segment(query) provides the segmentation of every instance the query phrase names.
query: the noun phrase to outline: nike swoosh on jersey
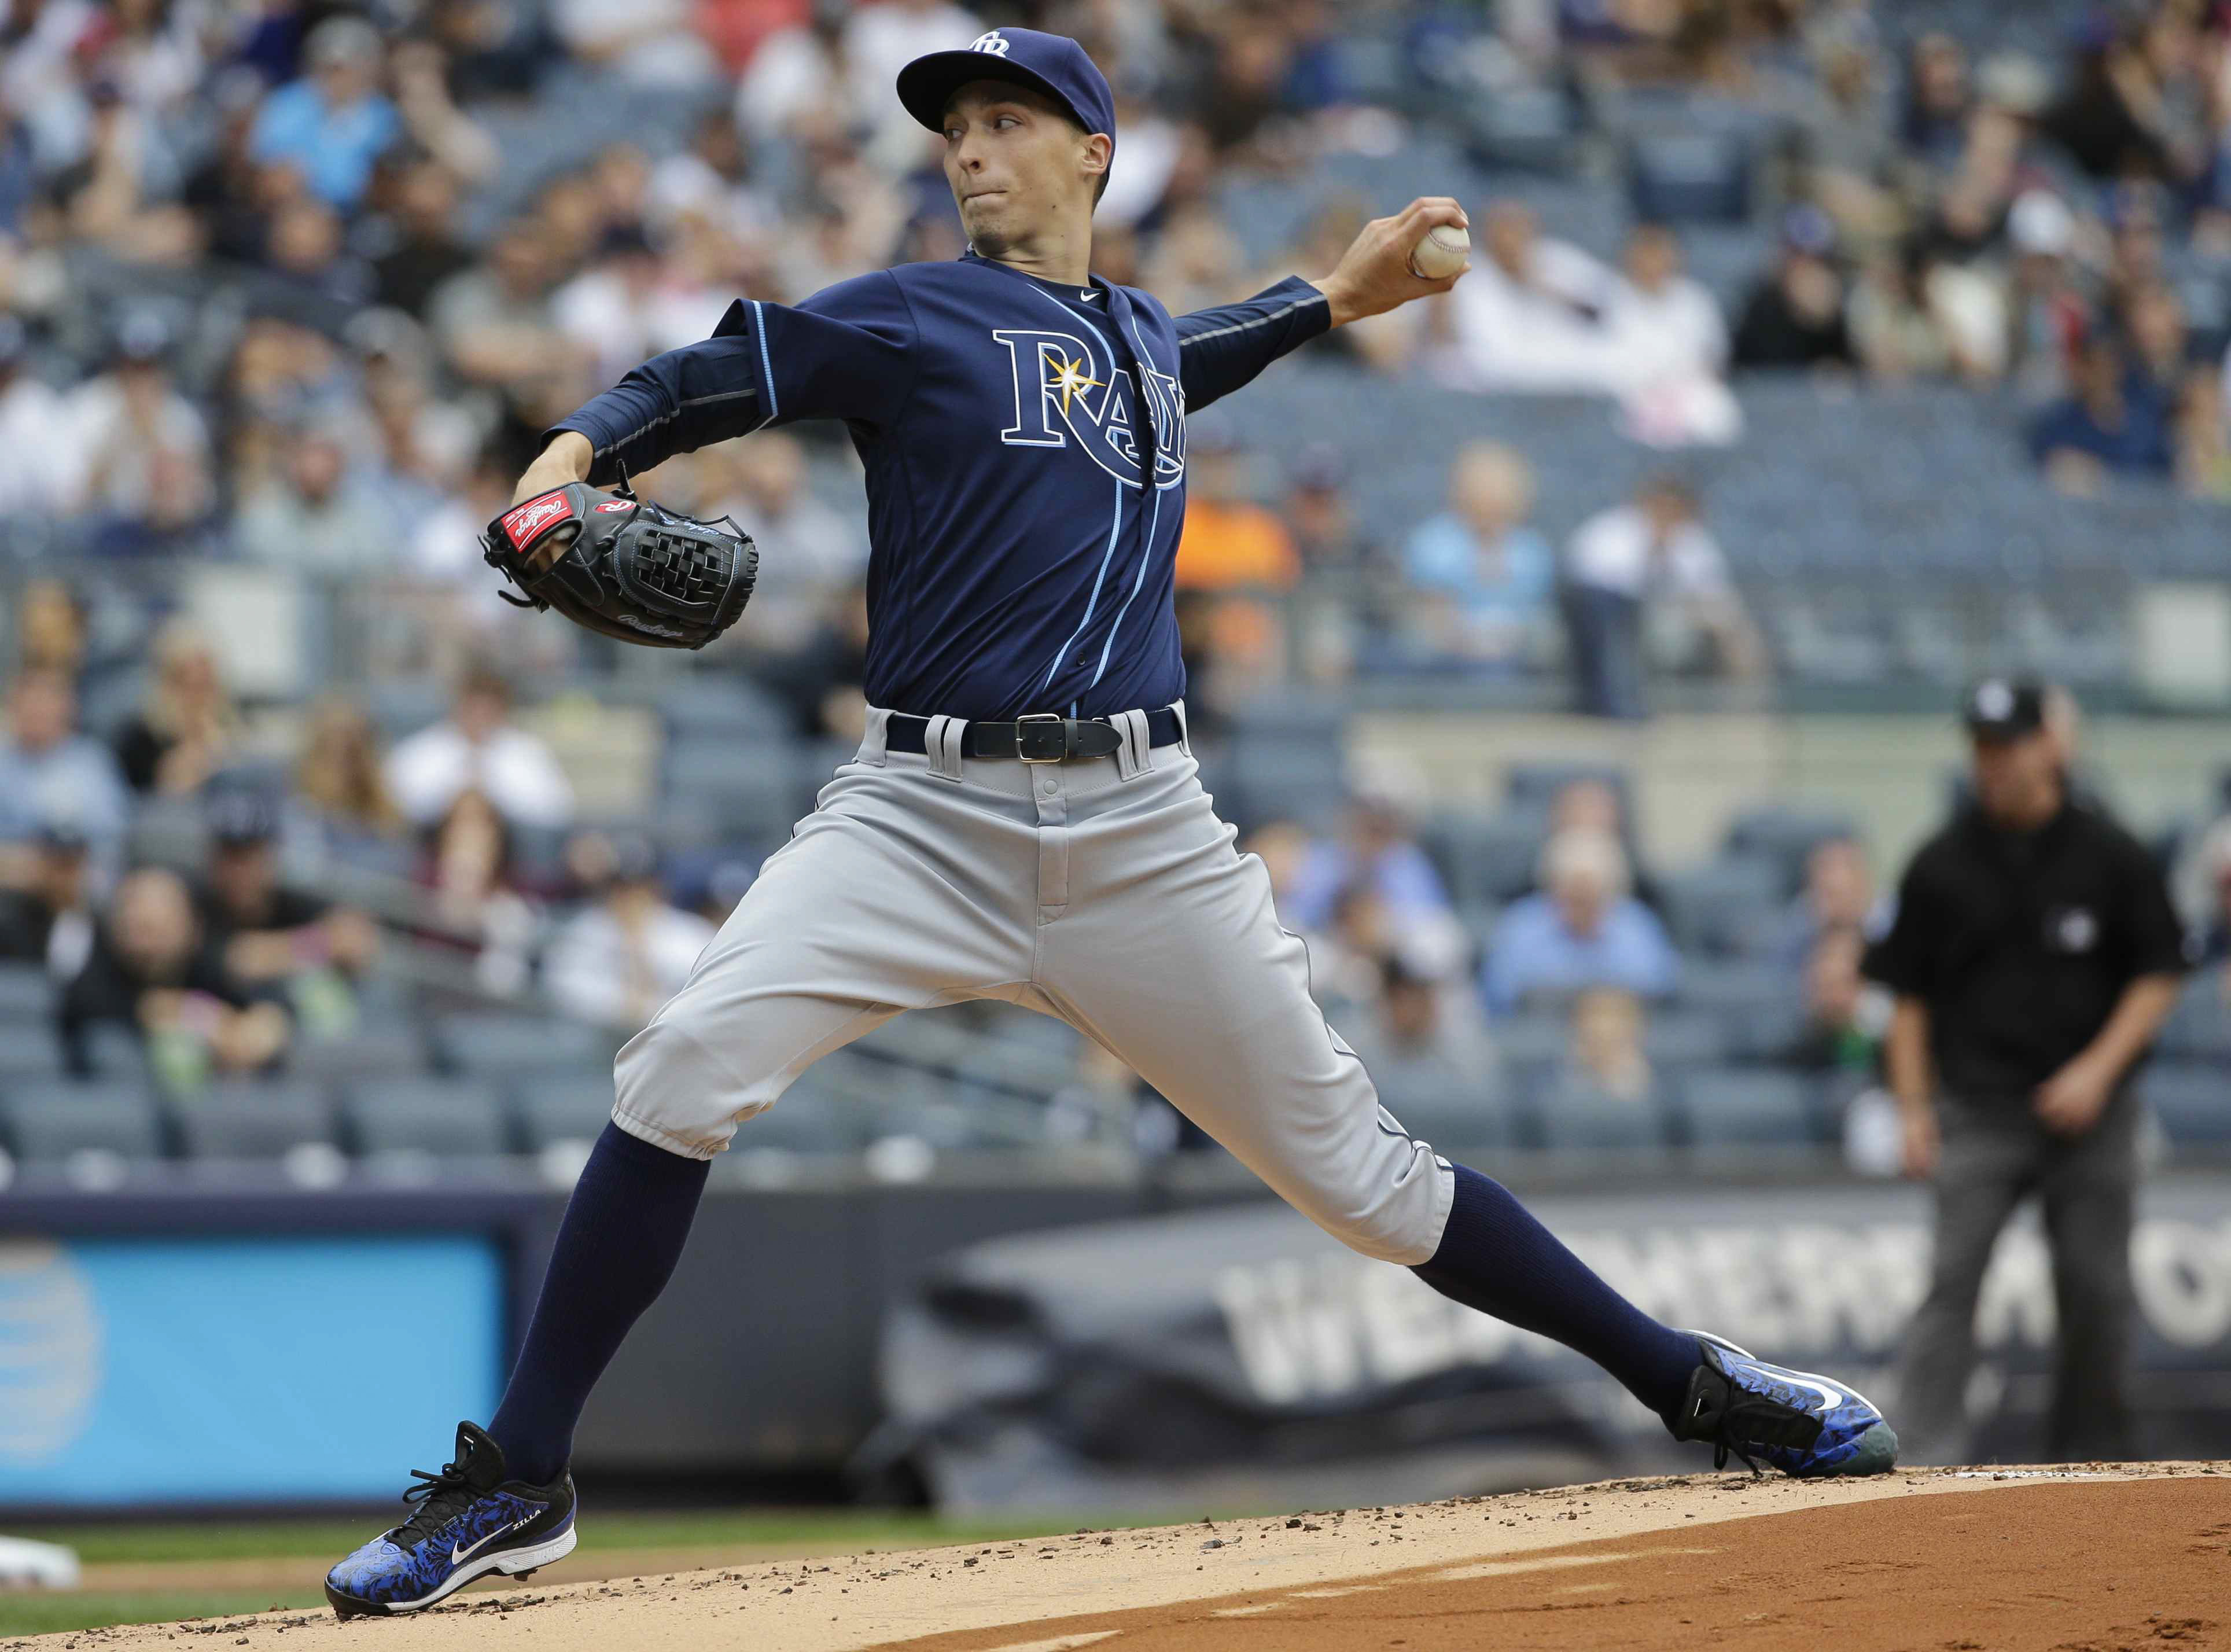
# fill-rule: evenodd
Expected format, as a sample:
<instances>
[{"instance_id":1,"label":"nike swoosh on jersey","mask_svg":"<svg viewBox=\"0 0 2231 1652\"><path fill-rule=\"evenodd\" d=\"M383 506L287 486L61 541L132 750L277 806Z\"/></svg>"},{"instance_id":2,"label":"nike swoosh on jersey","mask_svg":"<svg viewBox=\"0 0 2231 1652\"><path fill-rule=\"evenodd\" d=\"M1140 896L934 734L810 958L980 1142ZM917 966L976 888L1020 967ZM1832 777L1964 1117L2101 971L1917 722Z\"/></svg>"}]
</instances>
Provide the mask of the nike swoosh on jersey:
<instances>
[{"instance_id":1,"label":"nike swoosh on jersey","mask_svg":"<svg viewBox=\"0 0 2231 1652\"><path fill-rule=\"evenodd\" d=\"M460 1549L453 1545L451 1558L453 1566L460 1564L496 1539L517 1530L528 1522L521 1519L486 1535L469 1548Z\"/></svg>"}]
</instances>

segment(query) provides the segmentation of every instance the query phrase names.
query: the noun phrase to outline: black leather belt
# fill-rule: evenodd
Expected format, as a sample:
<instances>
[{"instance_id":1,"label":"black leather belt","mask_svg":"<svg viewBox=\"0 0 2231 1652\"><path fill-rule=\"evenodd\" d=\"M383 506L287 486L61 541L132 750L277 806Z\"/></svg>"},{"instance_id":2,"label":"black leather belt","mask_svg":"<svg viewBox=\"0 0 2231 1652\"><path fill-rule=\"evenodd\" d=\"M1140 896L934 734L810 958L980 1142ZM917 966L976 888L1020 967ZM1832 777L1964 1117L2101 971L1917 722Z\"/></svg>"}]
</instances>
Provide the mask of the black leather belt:
<instances>
[{"instance_id":1,"label":"black leather belt","mask_svg":"<svg viewBox=\"0 0 2231 1652\"><path fill-rule=\"evenodd\" d=\"M1049 713L1030 715L1014 722L970 721L962 733L962 755L971 758L1019 760L1025 762L1043 763L1113 755L1122 745L1122 733L1112 723L1100 719L1076 720ZM890 752L925 755L928 718L893 712L889 720L885 748ZM1174 706L1147 712L1148 743L1151 748L1176 744L1183 736L1179 715Z\"/></svg>"}]
</instances>

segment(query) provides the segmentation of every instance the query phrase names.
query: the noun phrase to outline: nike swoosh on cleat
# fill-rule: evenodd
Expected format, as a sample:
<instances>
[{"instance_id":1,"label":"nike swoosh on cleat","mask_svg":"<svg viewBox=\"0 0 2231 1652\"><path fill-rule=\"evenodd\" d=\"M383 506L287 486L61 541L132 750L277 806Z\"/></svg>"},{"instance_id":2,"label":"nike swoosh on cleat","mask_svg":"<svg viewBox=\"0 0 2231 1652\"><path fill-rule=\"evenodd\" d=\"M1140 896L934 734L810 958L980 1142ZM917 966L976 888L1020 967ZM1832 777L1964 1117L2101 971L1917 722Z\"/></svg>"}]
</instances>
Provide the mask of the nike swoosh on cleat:
<instances>
[{"instance_id":1,"label":"nike swoosh on cleat","mask_svg":"<svg viewBox=\"0 0 2231 1652\"><path fill-rule=\"evenodd\" d=\"M1826 1406L1832 1410L1846 1403L1850 1396L1823 1382L1797 1377L1793 1374L1782 1374L1782 1379L1792 1387L1807 1390L1820 1396Z\"/></svg>"},{"instance_id":2,"label":"nike swoosh on cleat","mask_svg":"<svg viewBox=\"0 0 2231 1652\"><path fill-rule=\"evenodd\" d=\"M528 1522L523 1519L488 1533L469 1548L460 1549L453 1545L450 1559L453 1566L459 1565L498 1539L517 1530Z\"/></svg>"}]
</instances>

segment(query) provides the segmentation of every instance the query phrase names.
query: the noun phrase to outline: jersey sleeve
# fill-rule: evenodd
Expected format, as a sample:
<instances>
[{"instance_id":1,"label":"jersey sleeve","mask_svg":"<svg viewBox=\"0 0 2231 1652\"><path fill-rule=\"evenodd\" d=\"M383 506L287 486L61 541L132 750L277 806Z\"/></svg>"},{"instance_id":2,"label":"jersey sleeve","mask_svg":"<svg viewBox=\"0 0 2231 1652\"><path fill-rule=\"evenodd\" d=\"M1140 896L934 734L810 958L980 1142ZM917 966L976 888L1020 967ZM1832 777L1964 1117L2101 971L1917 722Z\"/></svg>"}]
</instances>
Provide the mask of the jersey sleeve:
<instances>
[{"instance_id":1,"label":"jersey sleeve","mask_svg":"<svg viewBox=\"0 0 2231 1652\"><path fill-rule=\"evenodd\" d=\"M2124 954L2131 979L2152 975L2182 975L2191 966L2184 926L2176 913L2165 879L2143 846L2132 840L2123 846L2124 894L2116 916L2125 930Z\"/></svg>"},{"instance_id":2,"label":"jersey sleeve","mask_svg":"<svg viewBox=\"0 0 2231 1652\"><path fill-rule=\"evenodd\" d=\"M1930 891L1928 859L1925 851L1909 868L1900 882L1891 927L1865 950L1861 973L1900 996L1926 999L1933 994L1937 976L1935 961L1939 953L1937 917L1937 907Z\"/></svg>"},{"instance_id":3,"label":"jersey sleeve","mask_svg":"<svg viewBox=\"0 0 2231 1652\"><path fill-rule=\"evenodd\" d=\"M1177 316L1174 323L1179 340L1181 378L1187 411L1196 411L1245 385L1277 359L1329 329L1329 305L1322 291L1301 278L1291 277L1244 301Z\"/></svg>"},{"instance_id":4,"label":"jersey sleeve","mask_svg":"<svg viewBox=\"0 0 2231 1652\"><path fill-rule=\"evenodd\" d=\"M835 418L876 429L895 419L914 383L915 331L909 307L895 275L880 272L837 284L792 307L747 299L733 303L709 339L652 358L546 432L577 431L590 439L595 454L589 482L606 486L625 471L646 470L669 457L766 428L811 418Z\"/></svg>"}]
</instances>

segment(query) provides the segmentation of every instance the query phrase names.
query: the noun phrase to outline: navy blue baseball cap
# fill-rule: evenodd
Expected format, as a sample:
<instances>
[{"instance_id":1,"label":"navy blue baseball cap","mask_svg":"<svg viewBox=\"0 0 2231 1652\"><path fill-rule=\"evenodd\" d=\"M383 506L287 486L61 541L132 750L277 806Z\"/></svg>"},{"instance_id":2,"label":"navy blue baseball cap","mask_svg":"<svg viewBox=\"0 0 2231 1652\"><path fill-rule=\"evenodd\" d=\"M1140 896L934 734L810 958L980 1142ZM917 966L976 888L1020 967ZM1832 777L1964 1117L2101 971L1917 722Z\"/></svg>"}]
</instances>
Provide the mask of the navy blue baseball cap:
<instances>
[{"instance_id":1,"label":"navy blue baseball cap","mask_svg":"<svg viewBox=\"0 0 2231 1652\"><path fill-rule=\"evenodd\" d=\"M1103 133L1116 140L1113 95L1108 81L1081 45L1069 37L1023 28L999 28L986 31L964 49L928 54L908 63L899 73L896 87L903 107L922 126L941 133L947 104L957 88L976 80L1007 81L1035 89L1064 107L1089 133Z\"/></svg>"}]
</instances>

